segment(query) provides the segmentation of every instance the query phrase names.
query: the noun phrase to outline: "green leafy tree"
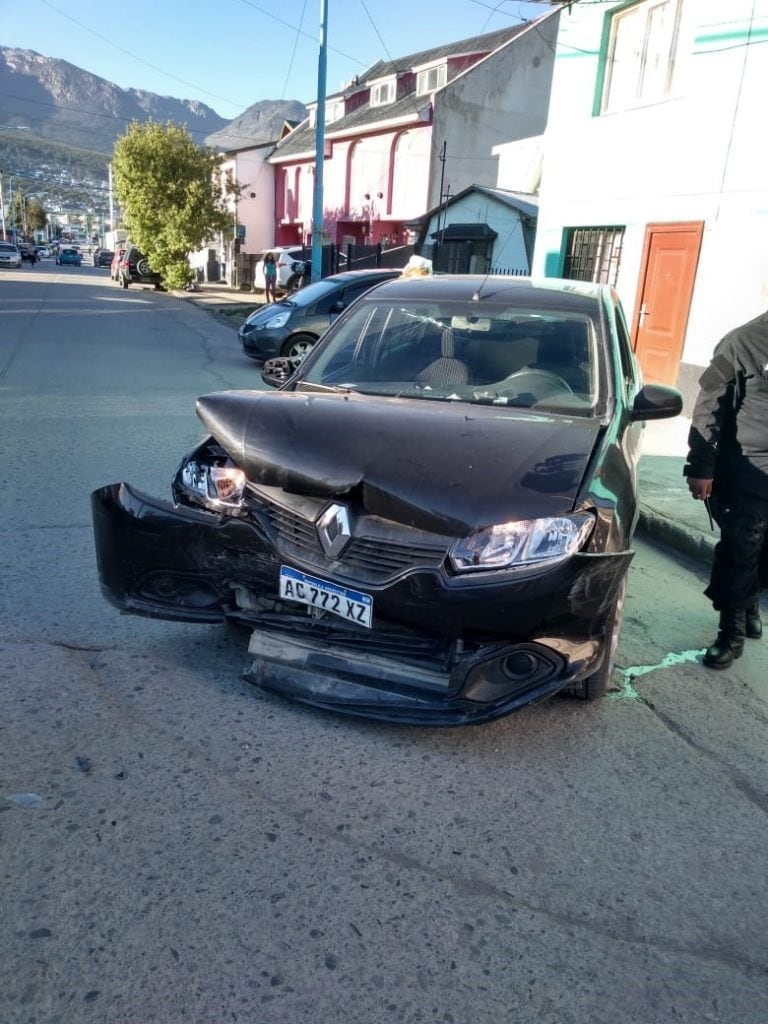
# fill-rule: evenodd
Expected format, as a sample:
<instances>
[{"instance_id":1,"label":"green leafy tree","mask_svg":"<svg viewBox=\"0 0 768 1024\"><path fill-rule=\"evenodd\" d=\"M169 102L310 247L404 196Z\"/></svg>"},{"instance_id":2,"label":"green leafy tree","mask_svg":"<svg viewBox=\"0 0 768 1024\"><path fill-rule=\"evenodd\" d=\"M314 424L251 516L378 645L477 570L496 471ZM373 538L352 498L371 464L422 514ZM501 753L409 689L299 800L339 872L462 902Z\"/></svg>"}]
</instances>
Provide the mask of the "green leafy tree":
<instances>
[{"instance_id":1,"label":"green leafy tree","mask_svg":"<svg viewBox=\"0 0 768 1024\"><path fill-rule=\"evenodd\" d=\"M200 249L217 231L232 232L233 218L221 193L219 171L221 159L214 151L198 147L184 125L132 122L126 134L115 143L113 162L114 189L123 212L123 220L132 242L144 252L154 270L160 273L167 287L181 288L193 278L188 259L189 252ZM239 191L234 184L229 191Z\"/></svg>"},{"instance_id":2,"label":"green leafy tree","mask_svg":"<svg viewBox=\"0 0 768 1024\"><path fill-rule=\"evenodd\" d=\"M10 223L14 228L18 234L23 234L25 230L25 209L23 192L19 189L12 197L11 207L9 219Z\"/></svg>"},{"instance_id":3,"label":"green leafy tree","mask_svg":"<svg viewBox=\"0 0 768 1024\"><path fill-rule=\"evenodd\" d=\"M27 203L27 226L29 232L44 230L48 222L48 218L45 210L41 203L36 198L30 198Z\"/></svg>"}]
</instances>

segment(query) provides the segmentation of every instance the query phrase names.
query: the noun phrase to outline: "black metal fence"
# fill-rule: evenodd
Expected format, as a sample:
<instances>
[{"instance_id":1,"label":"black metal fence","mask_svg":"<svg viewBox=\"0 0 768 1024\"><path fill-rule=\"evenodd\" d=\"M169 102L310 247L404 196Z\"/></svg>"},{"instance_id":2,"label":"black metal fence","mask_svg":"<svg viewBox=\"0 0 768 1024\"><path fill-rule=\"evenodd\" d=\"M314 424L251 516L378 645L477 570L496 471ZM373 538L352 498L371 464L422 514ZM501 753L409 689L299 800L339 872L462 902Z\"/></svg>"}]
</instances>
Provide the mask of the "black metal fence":
<instances>
[{"instance_id":1,"label":"black metal fence","mask_svg":"<svg viewBox=\"0 0 768 1024\"><path fill-rule=\"evenodd\" d=\"M405 266L413 252L413 246L402 246L385 249L380 243L375 245L349 244L342 246L330 244L322 246L321 278L348 270L375 268L401 268ZM239 253L237 257L237 280L239 289L252 290L255 283L256 266L262 258L262 254ZM309 246L301 248L301 256L297 261L297 273L303 264L304 272L301 278L301 286L305 285L311 281L311 268L312 250Z\"/></svg>"},{"instance_id":2,"label":"black metal fence","mask_svg":"<svg viewBox=\"0 0 768 1024\"><path fill-rule=\"evenodd\" d=\"M345 245L327 244L322 247L322 258L321 273L323 277L349 270L376 268L399 268L405 266L413 251L413 246L403 246L385 249L380 242L372 245L350 243ZM311 264L312 253L310 247L306 247L304 251L305 264ZM305 284L309 275L305 276Z\"/></svg>"}]
</instances>

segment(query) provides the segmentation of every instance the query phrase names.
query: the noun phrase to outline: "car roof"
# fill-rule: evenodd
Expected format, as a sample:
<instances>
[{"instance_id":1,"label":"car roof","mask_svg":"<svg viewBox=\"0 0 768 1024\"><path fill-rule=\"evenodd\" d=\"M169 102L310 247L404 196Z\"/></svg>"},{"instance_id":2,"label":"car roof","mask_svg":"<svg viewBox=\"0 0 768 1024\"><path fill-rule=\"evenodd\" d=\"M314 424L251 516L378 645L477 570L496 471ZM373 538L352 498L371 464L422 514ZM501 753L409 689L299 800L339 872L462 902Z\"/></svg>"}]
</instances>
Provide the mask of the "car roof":
<instances>
[{"instance_id":1,"label":"car roof","mask_svg":"<svg viewBox=\"0 0 768 1024\"><path fill-rule=\"evenodd\" d=\"M362 269L344 271L333 275L330 275L322 279L326 282L338 283L339 284L350 283L370 277L379 276L388 279L400 276L403 271L399 268L364 268Z\"/></svg>"},{"instance_id":2,"label":"car roof","mask_svg":"<svg viewBox=\"0 0 768 1024\"><path fill-rule=\"evenodd\" d=\"M466 301L476 301L481 310L483 301L496 304L518 304L532 307L544 305L548 308L592 311L612 289L606 285L589 282L552 278L535 278L494 275L465 275L437 274L424 277L399 277L384 283L376 289L377 299L424 299Z\"/></svg>"}]
</instances>

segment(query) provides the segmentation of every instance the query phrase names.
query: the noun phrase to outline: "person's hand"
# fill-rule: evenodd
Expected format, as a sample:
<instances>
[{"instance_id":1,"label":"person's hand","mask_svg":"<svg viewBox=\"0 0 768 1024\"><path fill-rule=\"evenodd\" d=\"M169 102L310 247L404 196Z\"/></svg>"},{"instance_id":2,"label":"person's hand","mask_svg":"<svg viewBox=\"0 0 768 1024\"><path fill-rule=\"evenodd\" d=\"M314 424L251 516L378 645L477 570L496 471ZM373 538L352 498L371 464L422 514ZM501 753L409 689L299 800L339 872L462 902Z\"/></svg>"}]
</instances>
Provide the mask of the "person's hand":
<instances>
[{"instance_id":1,"label":"person's hand","mask_svg":"<svg viewBox=\"0 0 768 1024\"><path fill-rule=\"evenodd\" d=\"M687 482L689 490L695 500L706 500L711 497L713 481L709 479L687 477Z\"/></svg>"}]
</instances>

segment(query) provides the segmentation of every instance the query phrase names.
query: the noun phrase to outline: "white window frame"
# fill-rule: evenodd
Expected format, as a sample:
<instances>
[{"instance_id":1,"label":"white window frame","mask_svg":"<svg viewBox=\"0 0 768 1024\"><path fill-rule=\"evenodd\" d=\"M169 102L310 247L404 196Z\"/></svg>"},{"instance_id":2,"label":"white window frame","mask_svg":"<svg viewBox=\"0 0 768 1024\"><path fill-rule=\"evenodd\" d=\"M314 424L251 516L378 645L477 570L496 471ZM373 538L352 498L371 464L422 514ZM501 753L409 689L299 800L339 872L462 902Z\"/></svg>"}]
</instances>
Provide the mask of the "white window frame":
<instances>
[{"instance_id":1,"label":"white window frame","mask_svg":"<svg viewBox=\"0 0 768 1024\"><path fill-rule=\"evenodd\" d=\"M638 0L638 2L617 12L612 16L602 95L601 113L611 113L665 100L671 93L674 75L676 51L680 34L681 0Z\"/></svg>"},{"instance_id":2,"label":"white window frame","mask_svg":"<svg viewBox=\"0 0 768 1024\"><path fill-rule=\"evenodd\" d=\"M396 84L394 78L371 85L370 102L371 107L377 107L391 104L396 99Z\"/></svg>"},{"instance_id":3,"label":"white window frame","mask_svg":"<svg viewBox=\"0 0 768 1024\"><path fill-rule=\"evenodd\" d=\"M325 125L329 124L341 119L344 115L345 109L343 100L326 103L325 114Z\"/></svg>"},{"instance_id":4,"label":"white window frame","mask_svg":"<svg viewBox=\"0 0 768 1024\"><path fill-rule=\"evenodd\" d=\"M445 85L447 81L447 64L443 63L418 71L417 76L416 94L419 96L429 94Z\"/></svg>"}]
</instances>

